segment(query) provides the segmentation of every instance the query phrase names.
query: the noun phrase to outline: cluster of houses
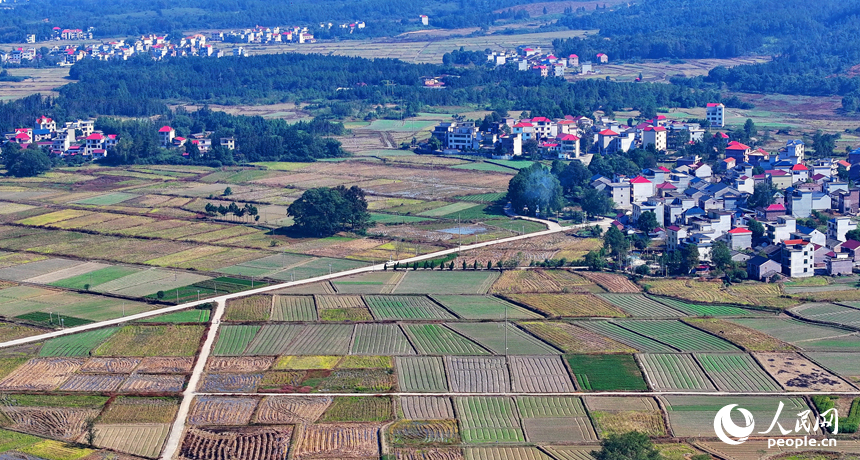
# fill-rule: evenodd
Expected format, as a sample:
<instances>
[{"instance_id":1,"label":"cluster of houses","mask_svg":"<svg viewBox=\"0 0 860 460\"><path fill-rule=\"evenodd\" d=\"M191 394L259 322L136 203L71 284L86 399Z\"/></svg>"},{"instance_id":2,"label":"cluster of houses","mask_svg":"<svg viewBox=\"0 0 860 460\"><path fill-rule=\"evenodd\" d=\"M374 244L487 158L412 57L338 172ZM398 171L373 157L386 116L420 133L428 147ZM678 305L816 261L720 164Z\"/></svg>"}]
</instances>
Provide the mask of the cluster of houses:
<instances>
[{"instance_id":1,"label":"cluster of houses","mask_svg":"<svg viewBox=\"0 0 860 460\"><path fill-rule=\"evenodd\" d=\"M651 120L647 120L635 126L627 126L605 117L596 122L588 117L570 116L554 120L543 117L526 118L522 119L506 118L482 131L475 122L463 121L444 122L434 128L433 136L440 140L444 153L460 153L464 151L482 152L496 158L514 158L523 154L525 142L535 141L543 156L567 160L576 159L588 165L594 153L607 154L628 151L635 148L647 148L650 144L658 151L674 150L682 143L703 140L705 131L699 124L670 120L662 114Z\"/></svg>"},{"instance_id":2,"label":"cluster of houses","mask_svg":"<svg viewBox=\"0 0 860 460\"><path fill-rule=\"evenodd\" d=\"M316 41L312 33L310 33L308 28L295 26L282 28L276 27L255 26L253 29L231 30L226 32L222 31L218 31L211 33L210 37L212 41L228 42L235 43L260 44L303 43L313 43ZM341 24L340 28L348 29L352 30L365 28L365 23L361 21L347 24ZM321 23L319 28L333 28L333 23Z\"/></svg>"},{"instance_id":3,"label":"cluster of houses","mask_svg":"<svg viewBox=\"0 0 860 460\"><path fill-rule=\"evenodd\" d=\"M610 197L620 213L613 224L623 231L634 232L642 213L653 212L659 226L652 236L665 239L667 251L675 251L690 243L696 246L702 260L709 261L713 244L722 240L733 251L733 260L746 263L750 278L767 279L778 273L792 277L805 277L821 274L837 275L850 274L855 266L860 264L860 242L847 240L846 233L858 227L851 217L856 216L860 202L860 189L838 178L840 166L860 174L850 161L829 159L806 160L803 140L791 140L774 155L736 142L726 142L725 171L717 174L699 158L679 158L672 169L661 167L647 169L635 177L593 177L590 185ZM769 206L753 207L746 203L758 183L770 183L775 191ZM797 222L814 214L832 216L825 231L801 225ZM751 219L760 222L766 231L761 240L755 242L749 226ZM854 159L860 168L860 149ZM764 170L761 174L754 173L753 169Z\"/></svg>"},{"instance_id":4,"label":"cluster of houses","mask_svg":"<svg viewBox=\"0 0 860 460\"><path fill-rule=\"evenodd\" d=\"M119 140L115 134L107 134L94 129L95 120L80 120L65 123L60 127L55 120L41 115L35 122L33 128L19 128L9 133L4 133L4 142L11 142L19 144L22 148L26 148L33 144L52 154L59 156L72 156L79 155L94 158L101 158L107 156L108 149L115 146Z\"/></svg>"},{"instance_id":5,"label":"cluster of houses","mask_svg":"<svg viewBox=\"0 0 860 460\"><path fill-rule=\"evenodd\" d=\"M92 32L93 28L91 27L85 31L81 29L63 29L60 27L53 27L50 39L59 41L76 40L84 40L93 38ZM35 43L37 39L37 34L28 34L25 38L26 43Z\"/></svg>"},{"instance_id":6,"label":"cluster of houses","mask_svg":"<svg viewBox=\"0 0 860 460\"><path fill-rule=\"evenodd\" d=\"M175 129L170 126L166 125L157 130L161 146L165 148L177 148L185 146L189 142L195 145L201 154L211 150L212 146L212 141L211 137L213 133L209 131L205 132L192 134L187 138L181 136L177 136ZM220 146L233 151L236 147L235 138L231 137L219 139ZM187 152L182 155L188 155Z\"/></svg>"},{"instance_id":7,"label":"cluster of houses","mask_svg":"<svg viewBox=\"0 0 860 460\"><path fill-rule=\"evenodd\" d=\"M543 53L540 47L519 46L516 50L493 52L487 55L487 61L497 66L510 64L516 66L519 71L532 71L543 77L553 76L562 77L567 73L572 72L582 74L594 73L594 64L605 64L609 62L609 57L604 53L599 53L594 56L594 61L586 61L580 62L580 57L574 53L566 57L557 57L550 53Z\"/></svg>"}]
</instances>

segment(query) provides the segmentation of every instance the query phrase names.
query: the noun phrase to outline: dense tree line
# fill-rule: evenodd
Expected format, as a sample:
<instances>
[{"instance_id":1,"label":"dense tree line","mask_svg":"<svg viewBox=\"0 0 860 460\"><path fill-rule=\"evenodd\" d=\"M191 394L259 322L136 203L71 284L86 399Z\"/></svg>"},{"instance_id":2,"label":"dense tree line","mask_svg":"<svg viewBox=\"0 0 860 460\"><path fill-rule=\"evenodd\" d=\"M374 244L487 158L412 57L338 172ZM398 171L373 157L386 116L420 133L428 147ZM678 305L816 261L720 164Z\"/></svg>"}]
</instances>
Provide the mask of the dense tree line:
<instances>
[{"instance_id":1,"label":"dense tree line","mask_svg":"<svg viewBox=\"0 0 860 460\"><path fill-rule=\"evenodd\" d=\"M554 44L559 55L578 54L580 59L589 60L597 53L607 53L611 60L711 58L729 58L757 54L773 56L773 61L759 64L714 68L706 78L676 79L672 81L694 87L713 86L742 91L811 95L842 95L844 108L848 111L860 111L860 80L849 73L849 68L860 61L860 49L856 45L860 30L860 6L854 3L831 0L812 2L793 0L774 2L766 0L728 0L720 2L704 2L692 0L648 0L626 7L584 15L569 15L558 22L574 29L599 29L599 34L580 39L556 40Z\"/></svg>"},{"instance_id":2,"label":"dense tree line","mask_svg":"<svg viewBox=\"0 0 860 460\"><path fill-rule=\"evenodd\" d=\"M366 59L335 56L282 54L223 59L178 58L157 62L144 58L110 62L82 61L71 68L71 76L79 82L61 88L59 104L69 111L129 116L144 116L165 112L165 101L228 104L320 100L336 109L354 101L364 104L405 103L411 112L423 106L444 106L478 104L506 109L529 110L536 116L559 117L566 114L589 114L598 109L618 109L624 107L695 107L719 99L717 92L690 89L674 85L618 83L598 80L588 80L569 83L559 78L543 78L530 72L521 72L511 68L488 69L483 67L457 68L426 64L417 65L391 59ZM430 90L423 87L424 76L445 75L446 89Z\"/></svg>"}]
</instances>

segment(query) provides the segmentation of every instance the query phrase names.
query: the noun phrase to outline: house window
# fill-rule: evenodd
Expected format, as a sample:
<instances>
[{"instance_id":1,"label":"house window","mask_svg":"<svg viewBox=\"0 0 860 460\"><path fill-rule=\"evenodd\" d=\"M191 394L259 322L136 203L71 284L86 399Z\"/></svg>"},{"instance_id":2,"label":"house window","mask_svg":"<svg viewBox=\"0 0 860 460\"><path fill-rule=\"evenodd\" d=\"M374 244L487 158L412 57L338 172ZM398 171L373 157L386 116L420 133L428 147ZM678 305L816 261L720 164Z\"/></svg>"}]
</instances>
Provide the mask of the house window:
<instances>
[{"instance_id":1,"label":"house window","mask_svg":"<svg viewBox=\"0 0 860 460\"><path fill-rule=\"evenodd\" d=\"M804 268L803 271L804 273L808 272L808 268Z\"/></svg>"}]
</instances>

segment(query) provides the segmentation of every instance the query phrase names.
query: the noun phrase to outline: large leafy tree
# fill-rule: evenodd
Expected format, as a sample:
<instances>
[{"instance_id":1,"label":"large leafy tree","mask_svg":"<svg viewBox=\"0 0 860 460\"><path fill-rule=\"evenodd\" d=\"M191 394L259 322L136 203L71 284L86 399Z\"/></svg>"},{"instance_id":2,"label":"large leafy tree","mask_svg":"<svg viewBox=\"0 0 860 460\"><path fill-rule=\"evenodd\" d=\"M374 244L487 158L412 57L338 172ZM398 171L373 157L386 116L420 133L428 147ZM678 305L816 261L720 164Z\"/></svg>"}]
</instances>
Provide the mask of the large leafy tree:
<instances>
[{"instance_id":1,"label":"large leafy tree","mask_svg":"<svg viewBox=\"0 0 860 460\"><path fill-rule=\"evenodd\" d=\"M50 157L35 144L31 144L27 149L20 149L15 143L10 143L3 151L3 159L9 175L16 177L30 177L39 175L50 170L53 165Z\"/></svg>"},{"instance_id":2,"label":"large leafy tree","mask_svg":"<svg viewBox=\"0 0 860 460\"><path fill-rule=\"evenodd\" d=\"M639 217L637 223L637 227L641 230L647 234L651 233L654 229L658 227L658 222L655 213L651 211L644 211Z\"/></svg>"},{"instance_id":3,"label":"large leafy tree","mask_svg":"<svg viewBox=\"0 0 860 460\"><path fill-rule=\"evenodd\" d=\"M350 187L339 186L334 188L317 188L308 190L288 207L288 214L293 216L296 229L305 234L317 236L329 236L341 231L352 231L360 233L364 232L369 225L370 219L363 190L356 186Z\"/></svg>"},{"instance_id":4,"label":"large leafy tree","mask_svg":"<svg viewBox=\"0 0 860 460\"><path fill-rule=\"evenodd\" d=\"M711 260L718 269L724 270L732 266L731 252L726 243L722 241L718 241L713 244L711 255Z\"/></svg>"},{"instance_id":5,"label":"large leafy tree","mask_svg":"<svg viewBox=\"0 0 860 460\"><path fill-rule=\"evenodd\" d=\"M766 182L763 182L755 185L753 193L747 200L747 205L753 208L762 207L766 207L774 203L775 200L774 195L776 193L776 189L770 184Z\"/></svg>"},{"instance_id":6,"label":"large leafy tree","mask_svg":"<svg viewBox=\"0 0 860 460\"><path fill-rule=\"evenodd\" d=\"M597 460L659 460L663 459L660 453L655 448L648 435L635 431L620 434L612 434L606 437L601 443L601 450L592 452L592 456Z\"/></svg>"},{"instance_id":7,"label":"large leafy tree","mask_svg":"<svg viewBox=\"0 0 860 460\"><path fill-rule=\"evenodd\" d=\"M681 248L681 268L684 274L687 274L699 265L700 258L700 254L696 245L692 243L689 243Z\"/></svg>"},{"instance_id":8,"label":"large leafy tree","mask_svg":"<svg viewBox=\"0 0 860 460\"><path fill-rule=\"evenodd\" d=\"M608 248L611 256L615 258L618 263L621 263L626 256L630 246L630 242L622 232L614 225L609 227L604 236L604 246Z\"/></svg>"},{"instance_id":9,"label":"large leafy tree","mask_svg":"<svg viewBox=\"0 0 860 460\"><path fill-rule=\"evenodd\" d=\"M534 163L530 166L520 170L516 176L509 181L508 196L514 211L518 213L527 208L530 214L534 214L538 209L545 214L561 209L563 205L563 197L562 188L557 178L545 167L538 163Z\"/></svg>"},{"instance_id":10,"label":"large leafy tree","mask_svg":"<svg viewBox=\"0 0 860 460\"><path fill-rule=\"evenodd\" d=\"M590 217L606 215L612 210L615 205L611 199L605 194L593 188L585 188L580 199L580 204L584 212Z\"/></svg>"}]
</instances>

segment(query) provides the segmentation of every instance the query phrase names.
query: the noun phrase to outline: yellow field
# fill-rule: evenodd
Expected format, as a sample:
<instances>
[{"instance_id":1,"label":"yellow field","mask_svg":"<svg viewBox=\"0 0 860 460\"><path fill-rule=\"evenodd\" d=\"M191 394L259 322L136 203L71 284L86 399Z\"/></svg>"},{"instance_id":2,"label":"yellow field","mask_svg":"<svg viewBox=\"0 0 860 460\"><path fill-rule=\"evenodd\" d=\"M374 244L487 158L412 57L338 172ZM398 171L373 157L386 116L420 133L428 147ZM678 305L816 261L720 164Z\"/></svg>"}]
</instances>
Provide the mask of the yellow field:
<instances>
[{"instance_id":1,"label":"yellow field","mask_svg":"<svg viewBox=\"0 0 860 460\"><path fill-rule=\"evenodd\" d=\"M282 356L277 359L272 369L276 370L285 369L297 370L320 369L333 369L341 360L342 356Z\"/></svg>"},{"instance_id":2,"label":"yellow field","mask_svg":"<svg viewBox=\"0 0 860 460\"><path fill-rule=\"evenodd\" d=\"M71 209L67 209L24 219L17 222L15 222L22 225L37 226L43 226L69 219L85 216L92 214L91 212Z\"/></svg>"}]
</instances>

